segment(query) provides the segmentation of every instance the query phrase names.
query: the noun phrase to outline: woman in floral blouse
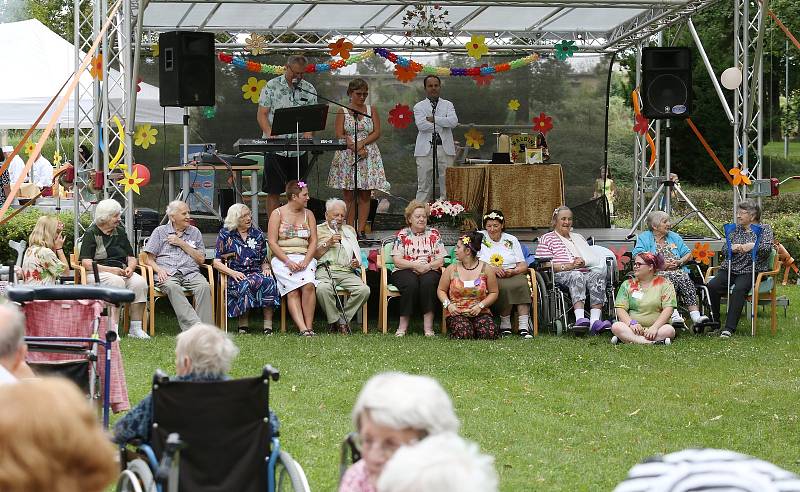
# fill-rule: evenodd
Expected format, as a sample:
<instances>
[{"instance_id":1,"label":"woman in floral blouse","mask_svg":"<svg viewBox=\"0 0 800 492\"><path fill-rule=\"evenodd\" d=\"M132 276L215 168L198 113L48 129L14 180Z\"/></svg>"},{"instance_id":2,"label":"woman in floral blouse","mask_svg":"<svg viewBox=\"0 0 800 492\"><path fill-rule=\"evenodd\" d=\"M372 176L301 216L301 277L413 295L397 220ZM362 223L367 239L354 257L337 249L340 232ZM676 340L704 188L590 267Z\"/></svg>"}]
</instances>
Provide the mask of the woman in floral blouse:
<instances>
[{"instance_id":1,"label":"woman in floral blouse","mask_svg":"<svg viewBox=\"0 0 800 492\"><path fill-rule=\"evenodd\" d=\"M30 284L49 285L58 283L61 276L68 273L68 262L64 253L63 247L65 239L62 233L64 225L54 216L42 216L37 221L29 237L29 246L25 253L22 264L22 282Z\"/></svg>"},{"instance_id":2,"label":"woman in floral blouse","mask_svg":"<svg viewBox=\"0 0 800 492\"><path fill-rule=\"evenodd\" d=\"M389 281L397 287L400 293L400 318L396 336L405 336L415 304L419 305L423 315L423 325L425 336L434 336L433 325L435 309L438 305L436 293L446 252L439 233L436 229L427 226L429 211L428 205L413 199L405 209L405 217L409 226L400 230L396 235L392 252L395 268Z\"/></svg>"},{"instance_id":3,"label":"woman in floral blouse","mask_svg":"<svg viewBox=\"0 0 800 492\"><path fill-rule=\"evenodd\" d=\"M484 228L482 246L478 254L478 258L489 265L495 274L499 287L499 296L493 307L494 311L500 315L500 336L506 336L511 335L511 312L515 305L517 309L519 333L523 338L533 338L528 328L530 317L531 291L528 281L528 266L518 239L514 236L504 232L504 214L499 210L492 210L483 216L483 224Z\"/></svg>"},{"instance_id":4,"label":"woman in floral blouse","mask_svg":"<svg viewBox=\"0 0 800 492\"><path fill-rule=\"evenodd\" d=\"M281 305L275 280L272 274L267 252L267 239L264 233L252 224L251 210L245 204L234 204L229 209L223 227L219 233L216 245L216 257L213 262L214 268L226 274L228 278L227 293L227 317L238 317L239 333L248 332L248 313L250 309L263 308L263 330L265 334L272 334L273 308Z\"/></svg>"}]
</instances>

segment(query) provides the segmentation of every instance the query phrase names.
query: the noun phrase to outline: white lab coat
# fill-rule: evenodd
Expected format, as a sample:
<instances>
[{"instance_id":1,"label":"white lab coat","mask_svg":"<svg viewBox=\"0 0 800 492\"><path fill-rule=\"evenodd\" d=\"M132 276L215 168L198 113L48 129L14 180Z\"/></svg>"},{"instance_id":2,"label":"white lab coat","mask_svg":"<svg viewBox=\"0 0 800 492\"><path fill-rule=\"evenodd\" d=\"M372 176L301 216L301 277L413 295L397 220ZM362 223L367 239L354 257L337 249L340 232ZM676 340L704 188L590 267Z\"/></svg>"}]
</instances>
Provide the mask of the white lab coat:
<instances>
[{"instance_id":1,"label":"white lab coat","mask_svg":"<svg viewBox=\"0 0 800 492\"><path fill-rule=\"evenodd\" d=\"M447 155L454 156L456 153L452 131L458 124L458 119L453 104L449 101L445 99L439 98L436 108L435 121L436 130L439 134L442 141L442 148ZM427 156L431 151L431 141L433 132L434 124L425 118L433 115L433 109L431 101L427 98L414 105L414 112L415 122L418 129L418 134L415 147L414 156L418 157Z\"/></svg>"}]
</instances>

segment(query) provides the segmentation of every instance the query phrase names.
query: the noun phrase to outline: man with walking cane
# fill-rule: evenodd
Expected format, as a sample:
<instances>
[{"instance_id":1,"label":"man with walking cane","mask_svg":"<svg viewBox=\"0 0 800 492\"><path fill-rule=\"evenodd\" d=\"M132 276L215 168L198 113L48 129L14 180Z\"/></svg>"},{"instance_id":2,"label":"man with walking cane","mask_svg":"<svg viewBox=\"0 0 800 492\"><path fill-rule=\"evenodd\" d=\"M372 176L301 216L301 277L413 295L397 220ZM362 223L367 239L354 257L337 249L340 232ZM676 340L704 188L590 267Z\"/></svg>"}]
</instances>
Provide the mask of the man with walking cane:
<instances>
[{"instance_id":1,"label":"man with walking cane","mask_svg":"<svg viewBox=\"0 0 800 492\"><path fill-rule=\"evenodd\" d=\"M316 277L319 282L316 291L317 300L322 307L329 325L343 334L350 333L349 322L369 297L371 291L354 270L361 268L361 254L355 230L351 226L345 225L346 205L342 200L333 198L326 201L326 221L317 226L318 241L315 256L319 262ZM349 294L344 304L336 292L337 287L346 290Z\"/></svg>"}]
</instances>

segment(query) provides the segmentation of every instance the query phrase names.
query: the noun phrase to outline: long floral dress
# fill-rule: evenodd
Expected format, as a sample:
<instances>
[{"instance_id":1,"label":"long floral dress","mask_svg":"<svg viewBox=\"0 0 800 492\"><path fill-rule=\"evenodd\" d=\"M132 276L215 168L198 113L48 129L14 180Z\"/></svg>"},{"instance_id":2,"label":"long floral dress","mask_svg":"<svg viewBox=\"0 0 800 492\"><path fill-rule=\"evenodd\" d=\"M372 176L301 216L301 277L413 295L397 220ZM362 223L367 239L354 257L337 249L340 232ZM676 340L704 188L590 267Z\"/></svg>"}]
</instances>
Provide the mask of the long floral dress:
<instances>
[{"instance_id":1,"label":"long floral dress","mask_svg":"<svg viewBox=\"0 0 800 492\"><path fill-rule=\"evenodd\" d=\"M358 190L384 189L386 182L386 178L381 154L376 142L372 142L366 146L367 156L358 160ZM328 181L328 187L335 189L353 190L354 175L353 170L353 151L346 149L336 151L331 164ZM365 118L359 121L358 141L363 142L374 129L373 118ZM350 112L345 110L344 121L344 130L346 135L352 137L355 133L355 124L354 119ZM371 115L371 106L367 106L367 113Z\"/></svg>"},{"instance_id":2,"label":"long floral dress","mask_svg":"<svg viewBox=\"0 0 800 492\"><path fill-rule=\"evenodd\" d=\"M262 274L262 265L267 259L268 246L266 236L259 228L251 227L248 231L246 241L237 230L230 231L224 228L220 230L216 245L216 258L222 260L226 258L227 266L236 271L243 273L248 276L243 280L237 281L228 276L227 317L237 317L243 315L250 309L264 307L276 307L280 305L280 299L274 277Z\"/></svg>"}]
</instances>

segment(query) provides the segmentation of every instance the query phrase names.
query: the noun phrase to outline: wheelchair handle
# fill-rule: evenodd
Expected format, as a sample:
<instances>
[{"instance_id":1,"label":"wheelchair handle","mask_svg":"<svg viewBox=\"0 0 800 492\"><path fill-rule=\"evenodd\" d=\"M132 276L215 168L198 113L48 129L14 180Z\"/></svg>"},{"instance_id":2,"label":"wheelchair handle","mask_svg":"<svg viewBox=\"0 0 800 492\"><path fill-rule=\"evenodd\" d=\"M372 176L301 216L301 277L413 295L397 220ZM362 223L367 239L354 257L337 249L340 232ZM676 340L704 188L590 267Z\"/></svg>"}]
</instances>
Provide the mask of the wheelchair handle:
<instances>
[{"instance_id":1,"label":"wheelchair handle","mask_svg":"<svg viewBox=\"0 0 800 492\"><path fill-rule=\"evenodd\" d=\"M185 445L180 439L179 434L175 433L170 433L165 444L164 454L155 476L156 482L163 485L167 483L170 477L170 472L174 459Z\"/></svg>"},{"instance_id":2,"label":"wheelchair handle","mask_svg":"<svg viewBox=\"0 0 800 492\"><path fill-rule=\"evenodd\" d=\"M262 371L262 377L266 380L278 381L280 377L280 373L279 370L270 365L265 365Z\"/></svg>"}]
</instances>

